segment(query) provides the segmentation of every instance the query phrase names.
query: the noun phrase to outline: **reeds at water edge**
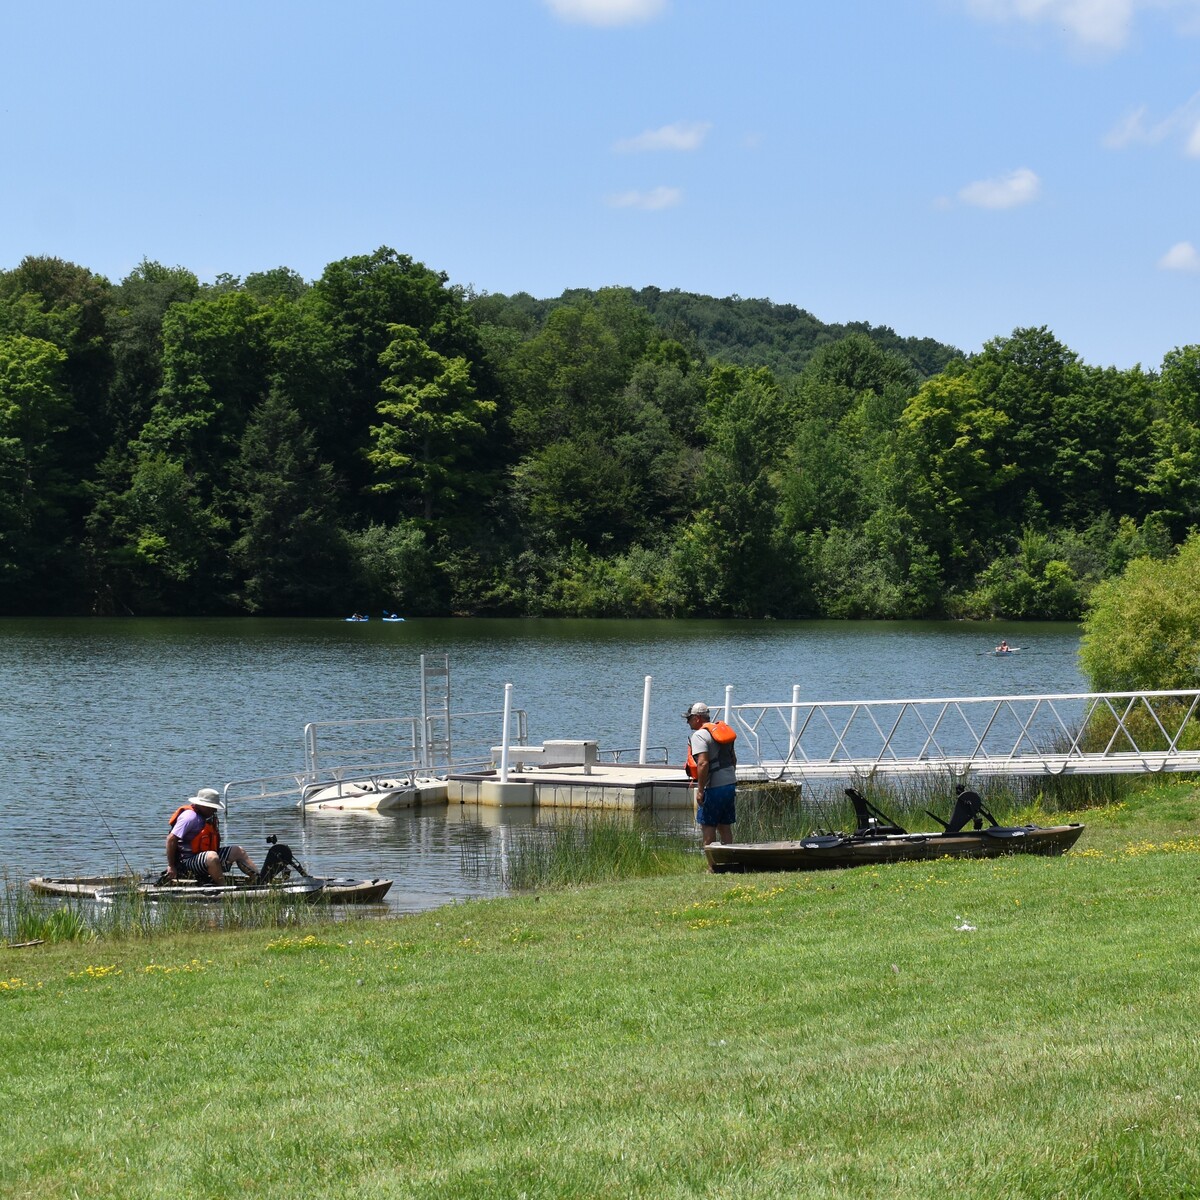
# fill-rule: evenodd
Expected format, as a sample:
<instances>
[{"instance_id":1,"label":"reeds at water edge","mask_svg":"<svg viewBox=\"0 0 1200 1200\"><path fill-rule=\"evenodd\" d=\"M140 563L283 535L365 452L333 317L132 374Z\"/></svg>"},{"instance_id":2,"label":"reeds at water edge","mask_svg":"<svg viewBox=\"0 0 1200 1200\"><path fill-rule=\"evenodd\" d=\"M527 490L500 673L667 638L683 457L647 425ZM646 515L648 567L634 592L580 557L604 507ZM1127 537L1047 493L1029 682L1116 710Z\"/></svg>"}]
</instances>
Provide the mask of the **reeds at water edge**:
<instances>
[{"instance_id":1,"label":"reeds at water edge","mask_svg":"<svg viewBox=\"0 0 1200 1200\"><path fill-rule=\"evenodd\" d=\"M85 897L59 897L34 895L24 883L4 876L0 883L0 938L6 946L38 942L123 940L220 929L286 928L324 923L337 917L330 907L298 903L284 894L264 896L251 903L241 902L210 905L182 902L154 902L132 890L117 894L102 902Z\"/></svg>"}]
</instances>

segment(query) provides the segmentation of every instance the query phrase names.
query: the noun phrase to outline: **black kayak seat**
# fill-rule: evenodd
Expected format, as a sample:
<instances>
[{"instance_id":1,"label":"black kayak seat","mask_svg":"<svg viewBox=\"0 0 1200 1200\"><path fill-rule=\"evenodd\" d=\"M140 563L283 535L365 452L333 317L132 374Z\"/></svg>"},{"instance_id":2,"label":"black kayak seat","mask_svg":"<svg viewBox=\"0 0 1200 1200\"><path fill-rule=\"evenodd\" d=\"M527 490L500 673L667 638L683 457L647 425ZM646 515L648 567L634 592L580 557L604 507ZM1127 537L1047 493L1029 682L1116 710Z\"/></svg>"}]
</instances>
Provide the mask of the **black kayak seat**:
<instances>
[{"instance_id":1,"label":"black kayak seat","mask_svg":"<svg viewBox=\"0 0 1200 1200\"><path fill-rule=\"evenodd\" d=\"M844 789L845 794L850 800L855 811L857 826L855 831L856 835L875 834L903 834L908 832L871 803L856 789L851 787Z\"/></svg>"},{"instance_id":2,"label":"black kayak seat","mask_svg":"<svg viewBox=\"0 0 1200 1200\"><path fill-rule=\"evenodd\" d=\"M970 821L978 832L982 827L984 818L991 822L991 827L997 827L998 823L995 818L983 805L982 799L978 793L960 784L955 786L956 796L952 812L948 822L942 822L934 816L944 827L946 833L951 834L964 830Z\"/></svg>"}]
</instances>

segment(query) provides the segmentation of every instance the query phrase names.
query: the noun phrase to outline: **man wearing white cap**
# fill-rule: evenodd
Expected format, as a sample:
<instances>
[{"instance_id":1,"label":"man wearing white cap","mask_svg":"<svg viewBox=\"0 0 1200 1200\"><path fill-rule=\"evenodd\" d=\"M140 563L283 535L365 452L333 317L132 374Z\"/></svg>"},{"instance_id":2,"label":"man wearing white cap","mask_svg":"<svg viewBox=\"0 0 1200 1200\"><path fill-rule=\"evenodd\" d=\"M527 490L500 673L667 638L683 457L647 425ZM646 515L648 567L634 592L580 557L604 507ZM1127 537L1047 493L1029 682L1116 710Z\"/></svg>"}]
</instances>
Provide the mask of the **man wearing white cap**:
<instances>
[{"instance_id":1,"label":"man wearing white cap","mask_svg":"<svg viewBox=\"0 0 1200 1200\"><path fill-rule=\"evenodd\" d=\"M225 809L217 792L211 788L202 788L172 815L170 832L166 838L167 878L174 880L181 876L221 885L225 883L225 872L234 863L249 877L257 877L258 869L240 845L221 846L217 814Z\"/></svg>"},{"instance_id":2,"label":"man wearing white cap","mask_svg":"<svg viewBox=\"0 0 1200 1200\"><path fill-rule=\"evenodd\" d=\"M683 716L690 729L685 770L696 786L697 822L700 826L704 846L718 841L732 843L732 826L736 819L736 754L734 750L735 731L723 721L713 722L708 705L701 700L691 704Z\"/></svg>"}]
</instances>

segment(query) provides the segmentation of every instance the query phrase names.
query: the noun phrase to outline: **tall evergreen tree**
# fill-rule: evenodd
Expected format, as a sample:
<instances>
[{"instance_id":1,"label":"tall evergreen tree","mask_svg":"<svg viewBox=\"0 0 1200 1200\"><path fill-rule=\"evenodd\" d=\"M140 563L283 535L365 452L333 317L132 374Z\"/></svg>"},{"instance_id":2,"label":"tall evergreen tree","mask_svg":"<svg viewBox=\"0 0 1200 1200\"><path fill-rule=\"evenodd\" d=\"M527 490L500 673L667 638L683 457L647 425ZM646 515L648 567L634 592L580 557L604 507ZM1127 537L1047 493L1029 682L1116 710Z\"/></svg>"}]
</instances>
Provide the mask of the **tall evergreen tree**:
<instances>
[{"instance_id":1,"label":"tall evergreen tree","mask_svg":"<svg viewBox=\"0 0 1200 1200\"><path fill-rule=\"evenodd\" d=\"M318 458L314 438L289 402L275 389L253 413L242 437L239 457L230 471L234 506L240 516L240 533L232 546L231 557L240 581L240 599L250 612L279 615L296 615L331 611L345 603L353 590L347 541L336 523L332 467Z\"/></svg>"}]
</instances>

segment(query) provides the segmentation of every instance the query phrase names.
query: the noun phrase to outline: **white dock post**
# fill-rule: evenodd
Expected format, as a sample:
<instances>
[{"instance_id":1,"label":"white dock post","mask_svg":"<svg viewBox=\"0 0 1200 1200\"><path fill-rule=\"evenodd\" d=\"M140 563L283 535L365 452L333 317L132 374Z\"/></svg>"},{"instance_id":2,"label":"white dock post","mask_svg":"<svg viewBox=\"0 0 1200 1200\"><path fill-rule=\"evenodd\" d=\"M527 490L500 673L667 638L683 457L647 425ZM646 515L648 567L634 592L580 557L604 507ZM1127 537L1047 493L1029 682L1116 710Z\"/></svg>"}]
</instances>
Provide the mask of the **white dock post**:
<instances>
[{"instance_id":1,"label":"white dock post","mask_svg":"<svg viewBox=\"0 0 1200 1200\"><path fill-rule=\"evenodd\" d=\"M512 683L506 683L504 691L503 720L499 782L505 785L508 781L510 732L509 728L513 687Z\"/></svg>"},{"instance_id":2,"label":"white dock post","mask_svg":"<svg viewBox=\"0 0 1200 1200\"><path fill-rule=\"evenodd\" d=\"M536 802L534 784L526 780L509 782L510 726L513 685L506 682L504 692L503 727L499 768L497 779L483 780L480 785L479 804L490 807L531 806Z\"/></svg>"},{"instance_id":3,"label":"white dock post","mask_svg":"<svg viewBox=\"0 0 1200 1200\"><path fill-rule=\"evenodd\" d=\"M795 747L797 738L798 708L800 700L800 685L793 685L792 692L792 704L789 725L790 741L789 758Z\"/></svg>"},{"instance_id":4,"label":"white dock post","mask_svg":"<svg viewBox=\"0 0 1200 1200\"><path fill-rule=\"evenodd\" d=\"M652 676L646 675L644 679L644 690L639 751L639 765L645 765L647 760L648 740L648 727L649 723Z\"/></svg>"},{"instance_id":5,"label":"white dock post","mask_svg":"<svg viewBox=\"0 0 1200 1200\"><path fill-rule=\"evenodd\" d=\"M731 723L731 719L733 703L733 685L726 685L723 718L727 723Z\"/></svg>"}]
</instances>

